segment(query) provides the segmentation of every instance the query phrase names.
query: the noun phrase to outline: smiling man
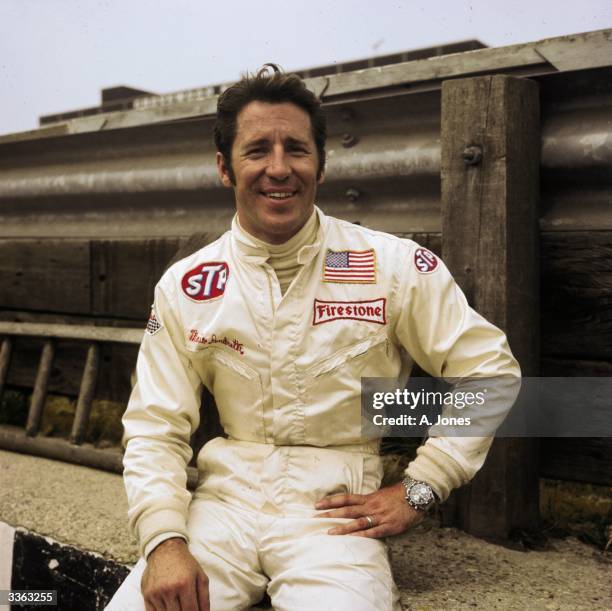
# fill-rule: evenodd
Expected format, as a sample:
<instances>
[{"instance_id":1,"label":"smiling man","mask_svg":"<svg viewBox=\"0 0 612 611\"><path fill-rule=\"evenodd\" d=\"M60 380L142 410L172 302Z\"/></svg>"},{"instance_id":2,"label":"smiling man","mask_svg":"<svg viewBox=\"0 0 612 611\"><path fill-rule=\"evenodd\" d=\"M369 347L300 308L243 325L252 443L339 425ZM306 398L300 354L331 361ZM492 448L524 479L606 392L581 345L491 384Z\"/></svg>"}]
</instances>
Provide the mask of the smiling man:
<instances>
[{"instance_id":1,"label":"smiling man","mask_svg":"<svg viewBox=\"0 0 612 611\"><path fill-rule=\"evenodd\" d=\"M308 113L291 102L275 103L252 101L239 114L237 131L232 150L228 155L229 164L222 153L218 153L217 160L220 177L225 187L234 187L238 217L241 227L250 235L270 244L277 245L286 242L296 234L313 214L316 186L323 178L323 170L319 163L319 156L313 136Z\"/></svg>"},{"instance_id":2,"label":"smiling man","mask_svg":"<svg viewBox=\"0 0 612 611\"><path fill-rule=\"evenodd\" d=\"M446 377L520 375L503 333L474 312L440 260L417 244L326 216L315 205L317 185L324 179L326 122L319 102L299 78L269 66L253 77L246 77L220 95L215 133L218 175L225 186L234 189L237 213L230 229L220 239L172 266L161 278L137 365L137 382L125 415L125 477L131 525L139 538L143 557L107 608L118 609L234 611L251 607L268 591L274 609L376 611L400 609L383 538L400 533L421 521L426 510L471 478L485 460L490 438L431 438L420 448L402 483L380 489L382 473L378 439L363 437L360 406L361 377L396 377L416 362L432 375ZM199 424L199 398L202 384L214 394L226 436L208 442L198 456L199 482L193 497L187 492L185 468L192 455L188 440Z\"/></svg>"}]
</instances>

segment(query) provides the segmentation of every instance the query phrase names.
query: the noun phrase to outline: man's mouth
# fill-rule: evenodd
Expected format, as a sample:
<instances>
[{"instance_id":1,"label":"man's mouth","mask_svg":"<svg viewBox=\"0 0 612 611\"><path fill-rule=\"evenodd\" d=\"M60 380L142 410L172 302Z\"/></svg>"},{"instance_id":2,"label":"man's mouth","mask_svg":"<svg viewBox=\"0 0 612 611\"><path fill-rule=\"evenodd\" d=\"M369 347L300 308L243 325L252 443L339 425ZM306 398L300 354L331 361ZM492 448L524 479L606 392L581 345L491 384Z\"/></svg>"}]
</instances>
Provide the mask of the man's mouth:
<instances>
[{"instance_id":1,"label":"man's mouth","mask_svg":"<svg viewBox=\"0 0 612 611\"><path fill-rule=\"evenodd\" d=\"M292 191L288 192L284 191L272 191L270 192L262 192L263 195L269 198L277 201L281 201L293 197L298 191Z\"/></svg>"}]
</instances>

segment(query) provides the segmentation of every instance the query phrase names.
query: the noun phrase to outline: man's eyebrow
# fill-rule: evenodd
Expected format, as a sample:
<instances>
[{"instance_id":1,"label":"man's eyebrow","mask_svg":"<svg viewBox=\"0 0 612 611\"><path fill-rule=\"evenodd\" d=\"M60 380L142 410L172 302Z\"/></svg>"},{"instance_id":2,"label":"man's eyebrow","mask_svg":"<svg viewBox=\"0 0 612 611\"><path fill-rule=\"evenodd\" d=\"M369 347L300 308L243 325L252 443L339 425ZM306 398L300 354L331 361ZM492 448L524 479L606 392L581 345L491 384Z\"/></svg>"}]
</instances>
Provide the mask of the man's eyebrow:
<instances>
[{"instance_id":1,"label":"man's eyebrow","mask_svg":"<svg viewBox=\"0 0 612 611\"><path fill-rule=\"evenodd\" d=\"M242 144L241 148L245 149L256 146L268 145L270 141L267 137L262 137L256 139L247 141ZM307 147L309 142L301 139L290 136L286 138L285 143L289 145L295 146L297 145Z\"/></svg>"},{"instance_id":2,"label":"man's eyebrow","mask_svg":"<svg viewBox=\"0 0 612 611\"><path fill-rule=\"evenodd\" d=\"M254 140L250 140L243 143L242 148L246 148L254 146L258 146L265 145L269 143L269 139L267 138L263 137Z\"/></svg>"},{"instance_id":3,"label":"man's eyebrow","mask_svg":"<svg viewBox=\"0 0 612 611\"><path fill-rule=\"evenodd\" d=\"M286 141L288 144L295 145L308 146L308 142L297 138L289 137L288 137Z\"/></svg>"}]
</instances>

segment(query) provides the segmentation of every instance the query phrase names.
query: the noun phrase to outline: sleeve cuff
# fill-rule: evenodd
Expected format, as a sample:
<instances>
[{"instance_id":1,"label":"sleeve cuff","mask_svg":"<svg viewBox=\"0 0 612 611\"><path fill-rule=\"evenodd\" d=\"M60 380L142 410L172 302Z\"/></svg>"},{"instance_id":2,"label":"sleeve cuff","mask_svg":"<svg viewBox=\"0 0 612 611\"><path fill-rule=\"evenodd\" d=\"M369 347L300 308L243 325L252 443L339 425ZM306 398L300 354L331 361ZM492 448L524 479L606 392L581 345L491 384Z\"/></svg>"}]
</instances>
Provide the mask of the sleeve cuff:
<instances>
[{"instance_id":1,"label":"sleeve cuff","mask_svg":"<svg viewBox=\"0 0 612 611\"><path fill-rule=\"evenodd\" d=\"M160 544L164 541L171 538L183 538L187 543L187 540L183 534L179 532L166 532L158 535L154 537L144 546L143 555L146 560L151 552Z\"/></svg>"},{"instance_id":2,"label":"sleeve cuff","mask_svg":"<svg viewBox=\"0 0 612 611\"><path fill-rule=\"evenodd\" d=\"M427 443L417 449L417 457L409 464L404 473L414 479L427 482L432 488L441 501L445 501L452 490L468 482L469 478L462 467L449 455L428 443Z\"/></svg>"},{"instance_id":3,"label":"sleeve cuff","mask_svg":"<svg viewBox=\"0 0 612 611\"><path fill-rule=\"evenodd\" d=\"M151 546L151 542L161 543L163 539L173 536L178 536L184 538L188 543L189 539L187 531L185 517L181 512L174 509L161 509L142 516L138 522L138 538L140 542L140 552L145 558L152 550L156 546Z\"/></svg>"}]
</instances>

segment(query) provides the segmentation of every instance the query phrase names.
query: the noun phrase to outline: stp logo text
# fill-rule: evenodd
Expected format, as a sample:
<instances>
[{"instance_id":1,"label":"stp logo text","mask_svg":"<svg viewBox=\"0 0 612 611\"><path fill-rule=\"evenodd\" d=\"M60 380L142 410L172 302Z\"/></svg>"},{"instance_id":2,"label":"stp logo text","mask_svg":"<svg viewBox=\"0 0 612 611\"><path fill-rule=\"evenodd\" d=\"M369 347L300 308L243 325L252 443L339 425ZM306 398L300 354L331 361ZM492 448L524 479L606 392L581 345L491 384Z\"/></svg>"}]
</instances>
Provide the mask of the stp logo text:
<instances>
[{"instance_id":1,"label":"stp logo text","mask_svg":"<svg viewBox=\"0 0 612 611\"><path fill-rule=\"evenodd\" d=\"M414 262L415 266L420 273L432 273L438 266L438 259L432 252L424 248L417 248L414 255Z\"/></svg>"},{"instance_id":2,"label":"stp logo text","mask_svg":"<svg viewBox=\"0 0 612 611\"><path fill-rule=\"evenodd\" d=\"M227 263L223 262L207 262L199 265L186 273L183 277L181 283L182 289L185 295L190 299L199 302L216 298L223 295L227 281L229 277L229 269Z\"/></svg>"}]
</instances>

